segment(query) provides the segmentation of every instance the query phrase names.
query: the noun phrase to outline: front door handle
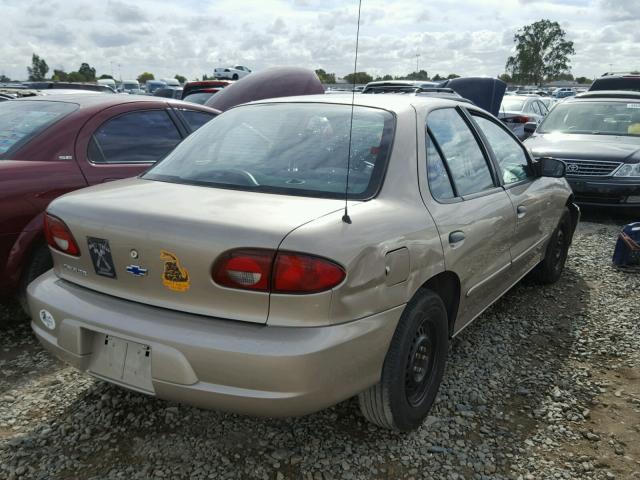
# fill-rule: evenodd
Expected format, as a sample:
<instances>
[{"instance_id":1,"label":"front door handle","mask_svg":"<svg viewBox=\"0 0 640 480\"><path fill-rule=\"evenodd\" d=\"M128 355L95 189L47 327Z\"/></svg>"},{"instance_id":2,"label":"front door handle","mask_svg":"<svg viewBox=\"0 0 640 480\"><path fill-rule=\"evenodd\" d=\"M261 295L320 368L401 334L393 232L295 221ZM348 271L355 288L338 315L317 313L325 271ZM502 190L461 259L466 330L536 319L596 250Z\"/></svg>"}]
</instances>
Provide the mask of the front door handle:
<instances>
[{"instance_id":1,"label":"front door handle","mask_svg":"<svg viewBox=\"0 0 640 480\"><path fill-rule=\"evenodd\" d=\"M525 206L521 205L517 207L517 214L518 218L521 218L525 216L527 210Z\"/></svg>"},{"instance_id":2,"label":"front door handle","mask_svg":"<svg viewBox=\"0 0 640 480\"><path fill-rule=\"evenodd\" d=\"M449 242L451 245L455 245L460 243L464 241L465 239L465 235L463 231L454 231L449 234Z\"/></svg>"}]
</instances>

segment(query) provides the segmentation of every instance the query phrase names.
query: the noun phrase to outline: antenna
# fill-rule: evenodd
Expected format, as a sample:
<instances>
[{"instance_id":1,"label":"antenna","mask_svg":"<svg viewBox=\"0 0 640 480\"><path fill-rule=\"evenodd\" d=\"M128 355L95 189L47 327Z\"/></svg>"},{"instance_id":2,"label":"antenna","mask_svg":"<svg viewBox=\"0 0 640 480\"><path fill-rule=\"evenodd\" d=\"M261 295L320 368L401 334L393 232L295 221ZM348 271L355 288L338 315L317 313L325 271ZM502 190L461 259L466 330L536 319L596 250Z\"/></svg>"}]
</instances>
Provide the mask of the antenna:
<instances>
[{"instance_id":1,"label":"antenna","mask_svg":"<svg viewBox=\"0 0 640 480\"><path fill-rule=\"evenodd\" d=\"M352 134L354 110L357 66L360 24L362 0L359 0L358 15L357 25L356 44L354 66L354 71L352 89L352 97L351 110L349 134L346 183L345 190L345 206L344 213L342 220L344 223L351 224L352 222L348 212L348 195L349 181L350 165L352 141Z\"/></svg>"}]
</instances>

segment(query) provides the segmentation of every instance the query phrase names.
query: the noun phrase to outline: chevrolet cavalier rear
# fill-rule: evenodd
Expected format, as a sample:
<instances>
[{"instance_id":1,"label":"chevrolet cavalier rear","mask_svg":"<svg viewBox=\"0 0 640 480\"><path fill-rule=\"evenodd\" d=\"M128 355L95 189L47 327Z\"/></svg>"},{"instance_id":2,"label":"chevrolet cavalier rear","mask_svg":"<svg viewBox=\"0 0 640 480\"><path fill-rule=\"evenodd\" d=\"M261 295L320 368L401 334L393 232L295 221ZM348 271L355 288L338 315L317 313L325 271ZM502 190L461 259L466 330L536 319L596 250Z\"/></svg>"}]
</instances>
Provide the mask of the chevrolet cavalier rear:
<instances>
[{"instance_id":1,"label":"chevrolet cavalier rear","mask_svg":"<svg viewBox=\"0 0 640 480\"><path fill-rule=\"evenodd\" d=\"M359 394L362 413L378 425L403 430L418 427L430 409L443 375L449 338L484 310L524 274L538 265L547 275L560 275L575 222L567 208L570 192L563 178L542 179L529 191L531 215L538 204L549 211L534 217L527 231L539 234L517 271L505 270L500 261L512 257L502 239L515 225L516 212L501 187L490 187L505 196L504 211L494 211L495 197L479 210L461 210L460 219L482 216L469 239L451 237L453 247L442 248L450 233L438 230L427 198L424 127L416 143L416 126L434 106L457 109L455 101L393 97L360 99L351 112L350 98L320 97L255 103L232 109L200 129L160 163L139 178L94 187L61 197L50 205L46 219L47 239L54 256L54 269L28 287L33 329L43 344L60 358L104 380L155 396L205 407L259 415L282 416L308 414ZM452 261L450 270L445 262L448 252L476 251L479 256ZM499 283L495 272L485 279L486 268L498 271ZM508 231L494 234L502 224Z\"/></svg>"}]
</instances>

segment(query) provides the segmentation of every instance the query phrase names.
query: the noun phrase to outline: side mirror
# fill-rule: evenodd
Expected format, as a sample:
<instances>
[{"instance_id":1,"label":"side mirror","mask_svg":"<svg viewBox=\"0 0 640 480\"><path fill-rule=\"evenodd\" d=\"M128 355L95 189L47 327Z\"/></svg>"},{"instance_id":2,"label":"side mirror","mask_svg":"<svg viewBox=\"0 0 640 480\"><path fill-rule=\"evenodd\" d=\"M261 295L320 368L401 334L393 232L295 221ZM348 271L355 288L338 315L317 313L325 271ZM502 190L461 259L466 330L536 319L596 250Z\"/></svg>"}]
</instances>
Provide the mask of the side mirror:
<instances>
[{"instance_id":1,"label":"side mirror","mask_svg":"<svg viewBox=\"0 0 640 480\"><path fill-rule=\"evenodd\" d=\"M537 128L537 124L534 122L526 122L524 126L524 132L530 135L534 133L536 133L535 132Z\"/></svg>"},{"instance_id":2,"label":"side mirror","mask_svg":"<svg viewBox=\"0 0 640 480\"><path fill-rule=\"evenodd\" d=\"M566 166L564 162L560 160L554 158L548 157L543 157L537 159L534 164L534 167L538 177L542 177L561 178L565 176L566 172Z\"/></svg>"}]
</instances>

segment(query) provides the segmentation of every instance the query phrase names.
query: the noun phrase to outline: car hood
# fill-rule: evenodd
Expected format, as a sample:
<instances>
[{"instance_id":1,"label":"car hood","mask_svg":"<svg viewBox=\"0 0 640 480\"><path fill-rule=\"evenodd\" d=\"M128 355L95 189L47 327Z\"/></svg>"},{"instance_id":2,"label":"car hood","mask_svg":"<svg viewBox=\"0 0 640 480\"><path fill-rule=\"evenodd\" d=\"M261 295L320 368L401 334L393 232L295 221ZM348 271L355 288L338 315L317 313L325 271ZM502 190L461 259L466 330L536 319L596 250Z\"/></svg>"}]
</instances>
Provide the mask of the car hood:
<instances>
[{"instance_id":1,"label":"car hood","mask_svg":"<svg viewBox=\"0 0 640 480\"><path fill-rule=\"evenodd\" d=\"M268 194L161 182L135 178L84 189L61 197L50 204L48 212L62 219L70 229L80 249L80 257L76 258L54 251L54 267L58 277L106 294L150 305L220 318L261 323L266 323L269 307L269 293L230 289L218 285L212 281L212 268L222 253L237 248L277 249L285 237L298 227L344 207L344 201L338 200ZM99 253L106 245L109 250L110 259ZM111 267L105 265L105 258Z\"/></svg>"},{"instance_id":2,"label":"car hood","mask_svg":"<svg viewBox=\"0 0 640 480\"><path fill-rule=\"evenodd\" d=\"M603 160L636 163L640 162L640 138L632 137L605 135L591 135L551 133L547 134L536 134L526 140L525 144L535 157L548 156L563 159Z\"/></svg>"}]
</instances>

